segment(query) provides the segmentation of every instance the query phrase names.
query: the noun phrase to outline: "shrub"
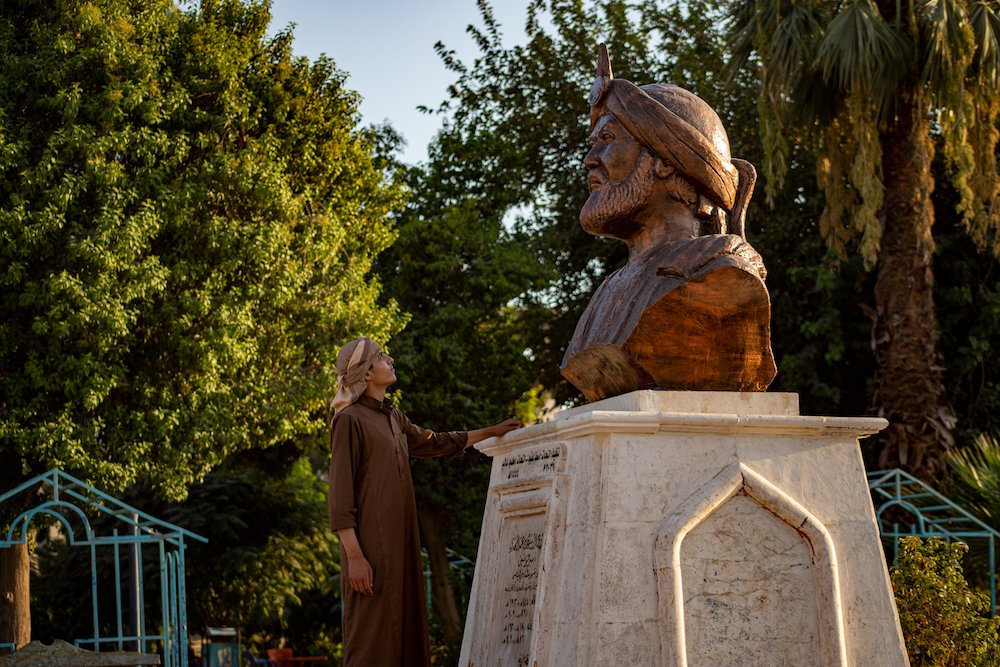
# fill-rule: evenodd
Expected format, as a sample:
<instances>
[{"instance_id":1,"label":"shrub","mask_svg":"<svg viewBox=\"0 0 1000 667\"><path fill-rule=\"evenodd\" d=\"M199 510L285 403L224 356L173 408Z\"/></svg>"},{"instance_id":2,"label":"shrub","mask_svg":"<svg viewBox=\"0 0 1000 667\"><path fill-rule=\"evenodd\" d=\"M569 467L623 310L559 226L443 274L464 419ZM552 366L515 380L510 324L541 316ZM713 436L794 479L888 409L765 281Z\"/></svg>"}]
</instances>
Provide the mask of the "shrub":
<instances>
[{"instance_id":1,"label":"shrub","mask_svg":"<svg viewBox=\"0 0 1000 667\"><path fill-rule=\"evenodd\" d=\"M989 596L971 590L964 576L961 561L968 548L963 542L949 543L934 537L925 541L913 536L901 539L897 559L891 570L891 578L902 628L912 666L947 667L1000 666L1000 619L989 617Z\"/></svg>"}]
</instances>

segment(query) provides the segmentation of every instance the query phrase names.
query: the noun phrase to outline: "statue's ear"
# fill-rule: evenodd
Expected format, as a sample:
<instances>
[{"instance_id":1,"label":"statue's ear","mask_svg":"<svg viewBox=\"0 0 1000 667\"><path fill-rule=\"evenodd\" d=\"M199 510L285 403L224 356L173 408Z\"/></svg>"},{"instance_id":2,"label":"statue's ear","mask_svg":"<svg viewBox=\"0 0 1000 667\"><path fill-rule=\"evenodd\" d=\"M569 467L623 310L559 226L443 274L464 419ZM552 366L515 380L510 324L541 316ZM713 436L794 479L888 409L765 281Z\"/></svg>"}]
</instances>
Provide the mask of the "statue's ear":
<instances>
[{"instance_id":1,"label":"statue's ear","mask_svg":"<svg viewBox=\"0 0 1000 667\"><path fill-rule=\"evenodd\" d=\"M654 157L653 166L654 174L661 179L665 179L672 175L675 171L674 167L660 157Z\"/></svg>"}]
</instances>

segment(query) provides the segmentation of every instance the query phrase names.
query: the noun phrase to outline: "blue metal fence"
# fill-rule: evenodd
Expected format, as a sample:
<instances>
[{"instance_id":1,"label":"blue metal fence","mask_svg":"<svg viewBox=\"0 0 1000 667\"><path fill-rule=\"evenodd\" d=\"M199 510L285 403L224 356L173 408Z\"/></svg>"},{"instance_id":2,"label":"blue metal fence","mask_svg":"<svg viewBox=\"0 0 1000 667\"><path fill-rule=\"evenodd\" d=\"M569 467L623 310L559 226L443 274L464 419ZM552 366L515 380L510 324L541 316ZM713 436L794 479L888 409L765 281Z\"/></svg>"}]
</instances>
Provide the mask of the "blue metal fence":
<instances>
[{"instance_id":1,"label":"blue metal fence","mask_svg":"<svg viewBox=\"0 0 1000 667\"><path fill-rule=\"evenodd\" d=\"M947 541L962 541L968 544L984 546L987 554L991 612L994 616L997 611L996 584L996 544L1000 536L998 532L922 481L899 469L868 471L867 476L874 503L879 529L884 539L891 541L893 561L898 554L898 539L906 536L939 537ZM893 508L900 508L913 518L913 522L901 525L898 521L886 522L882 517Z\"/></svg>"},{"instance_id":2,"label":"blue metal fence","mask_svg":"<svg viewBox=\"0 0 1000 667\"><path fill-rule=\"evenodd\" d=\"M0 496L0 505L19 495L43 488L48 499L23 512L13 520L0 548L27 543L30 525L35 516L44 515L61 523L70 545L90 548L93 637L75 638L76 646L96 651L136 649L142 652L160 652L163 667L187 667L188 643L184 557L186 538L207 542L206 538L151 516L56 468L32 479ZM99 594L97 562L98 547L113 551L115 608L113 619L114 633L102 635L102 619L98 603ZM143 546L147 546L158 551L159 573L158 581L160 596L159 618L146 619L146 583L143 571ZM91 524L90 515L106 515L120 522L120 527L111 529L110 534L97 534ZM121 556L123 548L128 551L130 566L128 586L122 588ZM130 618L125 618L123 611L126 594L129 598Z\"/></svg>"}]
</instances>

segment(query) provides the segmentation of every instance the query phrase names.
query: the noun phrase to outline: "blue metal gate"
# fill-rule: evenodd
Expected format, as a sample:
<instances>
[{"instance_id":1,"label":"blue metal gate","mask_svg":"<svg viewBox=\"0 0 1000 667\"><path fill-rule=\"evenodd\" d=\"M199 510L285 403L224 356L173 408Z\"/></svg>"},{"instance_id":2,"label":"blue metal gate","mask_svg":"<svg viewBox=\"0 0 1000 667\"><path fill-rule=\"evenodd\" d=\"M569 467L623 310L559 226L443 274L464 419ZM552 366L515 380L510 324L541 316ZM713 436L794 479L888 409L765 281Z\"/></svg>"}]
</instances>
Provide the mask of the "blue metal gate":
<instances>
[{"instance_id":1,"label":"blue metal gate","mask_svg":"<svg viewBox=\"0 0 1000 667\"><path fill-rule=\"evenodd\" d=\"M187 667L188 647L185 577L185 537L207 542L206 538L151 516L55 468L32 479L0 496L0 505L21 494L43 491L46 500L18 515L0 543L0 548L26 543L30 534L29 525L36 516L45 515L61 524L70 545L90 548L93 636L74 639L77 646L97 651L134 649L143 652L159 652L164 667ZM101 636L102 618L98 602L97 548L113 550L115 607L112 625L117 631ZM148 546L158 554L159 576L152 586L158 585L160 597L159 618L146 619L146 594L148 586L143 573L143 546ZM107 515L121 524L106 534L97 534L92 527L90 516ZM122 587L121 557L124 549L129 558L131 574L129 585ZM123 612L127 606L132 618L125 618ZM130 596L131 604L125 605L125 596Z\"/></svg>"},{"instance_id":2,"label":"blue metal gate","mask_svg":"<svg viewBox=\"0 0 1000 667\"><path fill-rule=\"evenodd\" d=\"M893 562L898 554L898 541L903 536L939 537L947 541L963 541L971 547L979 543L986 551L991 615L997 615L996 544L1000 534L951 500L924 482L899 469L868 471L867 476L875 507L878 525L882 538L890 542ZM904 525L884 520L887 510L899 507L909 515L912 522Z\"/></svg>"}]
</instances>

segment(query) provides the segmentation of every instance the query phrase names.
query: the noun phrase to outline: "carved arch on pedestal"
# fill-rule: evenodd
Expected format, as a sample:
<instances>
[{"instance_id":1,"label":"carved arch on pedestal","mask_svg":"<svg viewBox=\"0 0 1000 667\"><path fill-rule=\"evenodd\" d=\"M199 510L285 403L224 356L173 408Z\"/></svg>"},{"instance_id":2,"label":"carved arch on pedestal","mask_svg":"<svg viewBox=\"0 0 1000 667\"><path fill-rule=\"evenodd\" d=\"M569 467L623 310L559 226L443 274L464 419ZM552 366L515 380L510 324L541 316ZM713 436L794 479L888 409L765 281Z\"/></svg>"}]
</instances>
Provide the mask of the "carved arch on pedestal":
<instances>
[{"instance_id":1,"label":"carved arch on pedestal","mask_svg":"<svg viewBox=\"0 0 1000 667\"><path fill-rule=\"evenodd\" d=\"M658 531L654 549L654 566L657 585L661 660L662 667L688 667L685 631L684 598L681 564L681 547L686 536L724 504L738 494L742 493L796 531L810 547L815 571L820 647L823 665L847 667L844 625L840 599L839 575L834 544L828 531L809 511L758 473L743 463L733 462L687 499L663 521Z\"/></svg>"}]
</instances>

